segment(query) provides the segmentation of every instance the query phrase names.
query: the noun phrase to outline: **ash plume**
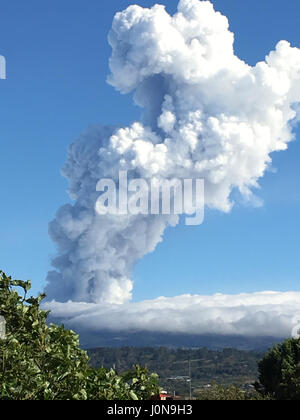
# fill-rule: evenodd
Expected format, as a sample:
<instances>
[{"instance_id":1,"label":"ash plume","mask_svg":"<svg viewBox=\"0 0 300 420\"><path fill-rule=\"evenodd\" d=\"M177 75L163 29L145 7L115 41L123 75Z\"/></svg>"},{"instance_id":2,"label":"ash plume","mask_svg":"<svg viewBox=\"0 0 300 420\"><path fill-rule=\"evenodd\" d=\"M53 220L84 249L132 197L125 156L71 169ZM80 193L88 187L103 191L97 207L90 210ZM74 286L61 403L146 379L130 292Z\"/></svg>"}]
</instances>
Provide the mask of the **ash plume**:
<instances>
[{"instance_id":1,"label":"ash plume","mask_svg":"<svg viewBox=\"0 0 300 420\"><path fill-rule=\"evenodd\" d=\"M165 229L178 223L179 215L111 215L101 216L94 210L97 197L96 185L100 178L117 179L120 170L128 171L136 177L165 179L178 178L201 178L205 180L205 205L228 213L234 204L231 197L232 190L237 190L249 201L254 200L252 191L272 162L271 153L287 149L288 143L293 139L292 122L297 118L295 105L300 102L300 49L294 48L286 41L280 41L266 59L252 67L237 57L233 50L234 35L230 32L227 18L216 12L209 1L180 0L177 14L170 16L161 4L148 9L135 5L115 15L108 41L112 48L108 81L114 88L124 94L133 92L135 101L143 110L142 120L127 127L95 127L82 134L70 147L63 173L69 183L69 193L75 204L64 206L58 210L55 220L50 223L50 234L57 247L58 255L52 262L54 270L48 273L46 291L49 300L112 304L121 304L130 301L133 285L130 275L134 263L153 250L162 239Z\"/></svg>"}]
</instances>

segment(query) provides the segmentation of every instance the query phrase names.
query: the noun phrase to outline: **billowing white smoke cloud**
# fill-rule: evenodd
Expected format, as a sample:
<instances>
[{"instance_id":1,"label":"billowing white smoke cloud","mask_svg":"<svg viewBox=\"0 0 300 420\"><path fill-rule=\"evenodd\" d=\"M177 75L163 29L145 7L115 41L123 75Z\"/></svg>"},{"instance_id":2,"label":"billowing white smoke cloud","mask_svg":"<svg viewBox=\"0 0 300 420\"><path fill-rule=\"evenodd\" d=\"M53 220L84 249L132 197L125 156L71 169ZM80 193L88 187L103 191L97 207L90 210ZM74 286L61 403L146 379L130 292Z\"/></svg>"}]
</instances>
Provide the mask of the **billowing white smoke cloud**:
<instances>
[{"instance_id":1,"label":"billowing white smoke cloud","mask_svg":"<svg viewBox=\"0 0 300 420\"><path fill-rule=\"evenodd\" d=\"M208 334L227 335L262 336L285 337L291 336L293 329L295 333L300 329L300 292L261 292L252 294L230 295L224 295L220 294L211 296L187 295L169 298L162 297L152 300L136 303L129 303L122 305L110 305L76 302L59 303L54 301L47 304L47 308L57 317L70 327L81 331L100 332L104 330L119 331L141 331L203 335Z\"/></svg>"},{"instance_id":2,"label":"billowing white smoke cloud","mask_svg":"<svg viewBox=\"0 0 300 420\"><path fill-rule=\"evenodd\" d=\"M69 148L68 159L63 172L70 184L70 194L76 203L61 208L50 226L50 234L58 248L58 257L52 262L55 270L48 273L47 298L63 302L68 300L104 304L122 304L130 299L133 285L130 276L134 262L153 250L161 240L166 226L178 224L178 216L157 215L101 216L96 213L95 204L97 199L96 184L102 178L118 179L119 170L129 170L132 177L167 179L174 178L203 178L205 182L205 202L208 207L228 212L233 204L229 197L233 189L238 189L244 197L251 200L251 188L258 186L258 180L271 164L270 153L286 149L293 137L290 123L297 117L292 107L300 101L300 49L292 48L288 42L282 40L265 60L252 67L235 56L233 48L234 35L229 31L227 18L214 11L211 2L194 0L180 0L177 14L170 16L163 6L157 5L150 9L132 6L115 16L109 38L112 49L109 83L123 93L134 92L134 100L144 109L142 121L125 128L99 127L88 130ZM127 307L118 311L121 319L123 309L128 317Z\"/></svg>"}]
</instances>

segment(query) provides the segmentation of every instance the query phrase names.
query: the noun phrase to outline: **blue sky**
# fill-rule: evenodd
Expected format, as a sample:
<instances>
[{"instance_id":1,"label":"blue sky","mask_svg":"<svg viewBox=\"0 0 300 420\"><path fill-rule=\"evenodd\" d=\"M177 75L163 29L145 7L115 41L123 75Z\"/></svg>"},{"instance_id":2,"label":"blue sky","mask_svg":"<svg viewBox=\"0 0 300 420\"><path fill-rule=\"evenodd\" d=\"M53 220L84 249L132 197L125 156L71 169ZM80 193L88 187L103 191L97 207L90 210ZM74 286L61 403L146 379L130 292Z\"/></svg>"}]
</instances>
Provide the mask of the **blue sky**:
<instances>
[{"instance_id":1,"label":"blue sky","mask_svg":"<svg viewBox=\"0 0 300 420\"><path fill-rule=\"evenodd\" d=\"M114 14L134 2L128 1L88 0L41 1L2 0L0 22L0 54L5 56L7 63L7 80L0 80L1 101L0 134L1 175L0 180L1 201L0 216L0 268L17 278L32 279L35 293L42 289L54 250L48 235L48 222L53 219L59 206L69 200L66 192L67 184L60 174L66 155L67 147L90 124L128 124L139 117L141 111L134 106L130 96L122 96L105 82L108 71L108 60L110 53L107 36ZM159 295L173 296L184 293L198 293L202 294L250 292L264 290L299 290L300 263L298 258L300 225L299 218L300 200L299 177L300 129L288 151L273 155L273 166L278 170L274 173L267 173L257 194L264 200L264 206L258 209L239 205L229 214L207 212L204 224L198 227L180 226L167 232L163 243L158 246L156 251L139 262L134 272L135 285L134 300L153 298ZM252 65L264 58L280 39L286 39L300 48L299 16L300 6L293 1L284 2L264 0L242 1L213 1L216 8L229 18L231 30L235 33L235 50L240 57ZM163 0L169 11L174 13L177 2ZM156 1L138 1L141 6L152 6Z\"/></svg>"}]
</instances>

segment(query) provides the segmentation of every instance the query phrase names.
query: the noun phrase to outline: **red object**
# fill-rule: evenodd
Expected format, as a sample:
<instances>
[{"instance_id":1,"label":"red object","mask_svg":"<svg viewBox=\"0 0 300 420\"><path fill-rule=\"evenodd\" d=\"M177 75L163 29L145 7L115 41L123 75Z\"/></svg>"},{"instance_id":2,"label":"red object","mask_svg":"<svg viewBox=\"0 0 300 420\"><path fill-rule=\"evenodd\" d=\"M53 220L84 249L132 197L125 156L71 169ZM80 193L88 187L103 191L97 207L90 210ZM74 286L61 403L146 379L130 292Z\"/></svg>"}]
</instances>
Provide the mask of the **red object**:
<instances>
[{"instance_id":1,"label":"red object","mask_svg":"<svg viewBox=\"0 0 300 420\"><path fill-rule=\"evenodd\" d=\"M151 400L166 400L172 398L166 393L161 393L159 394L151 397Z\"/></svg>"}]
</instances>

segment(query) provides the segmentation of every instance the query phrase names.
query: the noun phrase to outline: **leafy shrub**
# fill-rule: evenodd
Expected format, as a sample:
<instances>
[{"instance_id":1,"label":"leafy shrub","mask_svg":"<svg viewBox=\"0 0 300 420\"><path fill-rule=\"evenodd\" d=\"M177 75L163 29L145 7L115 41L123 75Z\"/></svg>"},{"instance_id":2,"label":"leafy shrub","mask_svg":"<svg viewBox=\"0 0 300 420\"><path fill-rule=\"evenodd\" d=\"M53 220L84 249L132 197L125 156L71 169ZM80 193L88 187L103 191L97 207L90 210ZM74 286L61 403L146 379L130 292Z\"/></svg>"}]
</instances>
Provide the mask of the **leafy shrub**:
<instances>
[{"instance_id":1,"label":"leafy shrub","mask_svg":"<svg viewBox=\"0 0 300 420\"><path fill-rule=\"evenodd\" d=\"M79 347L79 338L74 332L53 324L48 325L46 321L49 313L40 309L40 304L46 295L41 295L36 298L27 296L31 286L30 281L13 280L0 271L0 314L6 319L6 339L0 339L0 400L45 400L66 399L85 400L89 399L130 400L148 399L159 392L157 375L149 373L147 369L137 366L132 370L120 376L113 370L108 370L103 368L95 369L89 366L88 354ZM18 293L17 288L23 289L23 297Z\"/></svg>"}]
</instances>

